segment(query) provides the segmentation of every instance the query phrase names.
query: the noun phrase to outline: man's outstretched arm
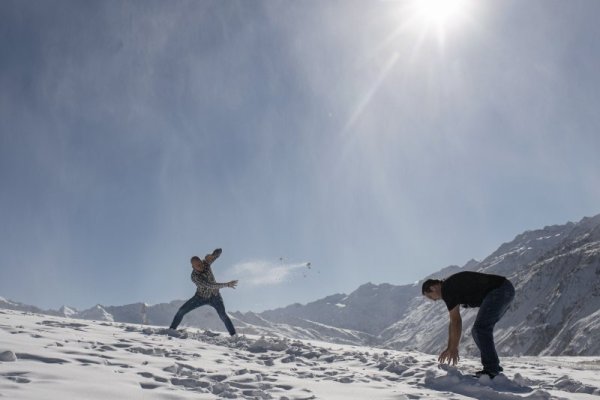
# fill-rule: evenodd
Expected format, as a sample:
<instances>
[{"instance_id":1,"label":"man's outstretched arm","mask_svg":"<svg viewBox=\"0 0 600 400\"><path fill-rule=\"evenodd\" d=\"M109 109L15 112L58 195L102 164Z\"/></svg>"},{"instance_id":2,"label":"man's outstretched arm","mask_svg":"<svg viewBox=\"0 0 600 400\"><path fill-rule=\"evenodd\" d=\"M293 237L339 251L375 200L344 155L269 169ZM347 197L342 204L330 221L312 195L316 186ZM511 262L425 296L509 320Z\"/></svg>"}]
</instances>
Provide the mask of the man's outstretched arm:
<instances>
[{"instance_id":1,"label":"man's outstretched arm","mask_svg":"<svg viewBox=\"0 0 600 400\"><path fill-rule=\"evenodd\" d=\"M209 282L201 277L197 276L196 274L192 274L192 280L197 287L201 287L207 289L213 290L218 289L229 287L234 289L238 282L237 280L225 283Z\"/></svg>"},{"instance_id":2,"label":"man's outstretched arm","mask_svg":"<svg viewBox=\"0 0 600 400\"><path fill-rule=\"evenodd\" d=\"M448 364L456 365L459 360L459 354L458 350L460 339L462 332L462 320L460 314L460 305L456 305L449 313L450 320L449 327L449 336L447 349L441 353L438 359L440 363L448 362Z\"/></svg>"}]
</instances>

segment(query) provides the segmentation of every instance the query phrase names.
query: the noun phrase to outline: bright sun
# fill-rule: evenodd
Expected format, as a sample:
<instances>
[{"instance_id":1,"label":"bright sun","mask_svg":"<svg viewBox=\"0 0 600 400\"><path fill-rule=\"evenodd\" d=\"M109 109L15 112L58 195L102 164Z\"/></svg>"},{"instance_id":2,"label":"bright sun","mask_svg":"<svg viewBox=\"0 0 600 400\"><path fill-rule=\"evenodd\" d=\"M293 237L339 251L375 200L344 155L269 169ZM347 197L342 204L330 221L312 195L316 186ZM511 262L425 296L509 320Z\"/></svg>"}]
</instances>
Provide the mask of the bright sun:
<instances>
[{"instance_id":1,"label":"bright sun","mask_svg":"<svg viewBox=\"0 0 600 400\"><path fill-rule=\"evenodd\" d=\"M414 13L414 17L428 26L444 30L454 25L460 24L466 15L468 10L469 1L465 0L414 0L412 6Z\"/></svg>"}]
</instances>

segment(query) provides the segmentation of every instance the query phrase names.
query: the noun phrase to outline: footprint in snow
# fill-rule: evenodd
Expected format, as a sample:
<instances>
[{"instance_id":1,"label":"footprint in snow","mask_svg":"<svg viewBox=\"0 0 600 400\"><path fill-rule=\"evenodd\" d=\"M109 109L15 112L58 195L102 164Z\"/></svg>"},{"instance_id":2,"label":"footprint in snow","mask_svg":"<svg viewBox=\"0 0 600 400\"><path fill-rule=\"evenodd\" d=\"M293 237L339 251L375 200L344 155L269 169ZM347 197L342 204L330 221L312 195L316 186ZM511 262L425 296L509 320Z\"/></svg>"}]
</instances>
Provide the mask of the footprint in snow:
<instances>
[{"instance_id":1,"label":"footprint in snow","mask_svg":"<svg viewBox=\"0 0 600 400\"><path fill-rule=\"evenodd\" d=\"M45 363L50 364L66 364L70 362L68 361L63 359L46 357L41 356L27 353L16 353L16 355L17 359L22 360L31 360Z\"/></svg>"}]
</instances>

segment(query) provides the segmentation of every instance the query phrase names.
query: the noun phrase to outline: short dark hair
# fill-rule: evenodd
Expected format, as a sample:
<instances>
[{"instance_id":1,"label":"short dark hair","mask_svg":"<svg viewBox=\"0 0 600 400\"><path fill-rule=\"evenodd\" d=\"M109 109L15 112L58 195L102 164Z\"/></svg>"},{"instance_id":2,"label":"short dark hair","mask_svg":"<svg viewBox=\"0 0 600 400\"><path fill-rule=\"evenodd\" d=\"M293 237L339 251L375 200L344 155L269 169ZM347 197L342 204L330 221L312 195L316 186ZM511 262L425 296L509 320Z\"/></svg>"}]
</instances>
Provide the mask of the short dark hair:
<instances>
[{"instance_id":1,"label":"short dark hair","mask_svg":"<svg viewBox=\"0 0 600 400\"><path fill-rule=\"evenodd\" d=\"M435 279L429 279L425 281L422 286L422 293L423 295L426 293L430 292L432 286L436 285L437 284L441 284L442 282L441 280Z\"/></svg>"},{"instance_id":2,"label":"short dark hair","mask_svg":"<svg viewBox=\"0 0 600 400\"><path fill-rule=\"evenodd\" d=\"M194 260L201 261L201 259L197 256L193 256L192 258L191 256L190 262L193 262Z\"/></svg>"}]
</instances>

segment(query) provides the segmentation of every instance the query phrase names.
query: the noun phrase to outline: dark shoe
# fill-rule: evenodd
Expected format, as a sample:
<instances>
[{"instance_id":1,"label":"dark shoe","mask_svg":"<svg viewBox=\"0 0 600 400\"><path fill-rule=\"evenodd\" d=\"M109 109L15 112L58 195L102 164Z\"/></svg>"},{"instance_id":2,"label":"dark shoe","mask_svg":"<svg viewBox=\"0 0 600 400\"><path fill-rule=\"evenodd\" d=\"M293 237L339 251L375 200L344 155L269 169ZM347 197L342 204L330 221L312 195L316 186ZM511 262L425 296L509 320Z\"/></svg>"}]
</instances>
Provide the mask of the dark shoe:
<instances>
[{"instance_id":1,"label":"dark shoe","mask_svg":"<svg viewBox=\"0 0 600 400\"><path fill-rule=\"evenodd\" d=\"M487 375L490 379L494 379L500 372L494 372L483 369L485 370L476 371L475 376L478 378L484 375Z\"/></svg>"}]
</instances>

